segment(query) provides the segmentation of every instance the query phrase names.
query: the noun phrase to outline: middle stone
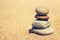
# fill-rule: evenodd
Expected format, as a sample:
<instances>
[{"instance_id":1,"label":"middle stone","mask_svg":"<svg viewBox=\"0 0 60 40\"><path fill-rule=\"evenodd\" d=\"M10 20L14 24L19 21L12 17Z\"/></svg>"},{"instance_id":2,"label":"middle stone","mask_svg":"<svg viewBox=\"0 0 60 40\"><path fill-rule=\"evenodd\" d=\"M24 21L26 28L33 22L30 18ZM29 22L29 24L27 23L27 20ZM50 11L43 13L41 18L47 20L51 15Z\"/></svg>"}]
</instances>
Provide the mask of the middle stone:
<instances>
[{"instance_id":1,"label":"middle stone","mask_svg":"<svg viewBox=\"0 0 60 40\"><path fill-rule=\"evenodd\" d=\"M50 22L48 21L41 21L35 20L32 24L33 27L40 28L44 28L42 29L46 28L50 26Z\"/></svg>"}]
</instances>

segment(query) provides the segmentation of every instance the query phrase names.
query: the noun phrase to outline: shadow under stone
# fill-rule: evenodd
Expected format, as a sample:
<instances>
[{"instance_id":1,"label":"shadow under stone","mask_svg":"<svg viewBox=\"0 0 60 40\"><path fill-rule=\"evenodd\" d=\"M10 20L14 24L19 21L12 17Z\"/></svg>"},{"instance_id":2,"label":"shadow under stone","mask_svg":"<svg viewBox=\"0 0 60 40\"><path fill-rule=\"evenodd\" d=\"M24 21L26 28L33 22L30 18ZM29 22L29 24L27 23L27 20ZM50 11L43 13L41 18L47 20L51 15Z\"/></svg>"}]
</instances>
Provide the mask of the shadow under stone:
<instances>
[{"instance_id":1,"label":"shadow under stone","mask_svg":"<svg viewBox=\"0 0 60 40\"><path fill-rule=\"evenodd\" d=\"M34 26L33 25L32 29L39 29L40 30L45 29L51 26L49 25L48 27L44 28L38 28Z\"/></svg>"},{"instance_id":2,"label":"shadow under stone","mask_svg":"<svg viewBox=\"0 0 60 40\"><path fill-rule=\"evenodd\" d=\"M39 19L41 18L35 20L42 21L48 21L48 19Z\"/></svg>"}]
</instances>

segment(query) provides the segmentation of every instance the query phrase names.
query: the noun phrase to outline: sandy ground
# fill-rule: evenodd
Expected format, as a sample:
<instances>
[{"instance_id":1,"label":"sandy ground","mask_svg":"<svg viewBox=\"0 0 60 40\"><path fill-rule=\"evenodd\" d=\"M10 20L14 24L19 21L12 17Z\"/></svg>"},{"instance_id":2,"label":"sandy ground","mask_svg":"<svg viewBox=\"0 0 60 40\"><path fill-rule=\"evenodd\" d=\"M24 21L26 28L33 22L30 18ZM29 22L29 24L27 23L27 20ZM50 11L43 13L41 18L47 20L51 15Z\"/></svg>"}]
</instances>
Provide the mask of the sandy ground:
<instances>
[{"instance_id":1,"label":"sandy ground","mask_svg":"<svg viewBox=\"0 0 60 40\"><path fill-rule=\"evenodd\" d=\"M59 19L60 15L60 0L0 0L0 40L60 40L60 17ZM37 8L39 6L44 6L48 8L49 8L50 11L48 15L50 18L49 20L51 20L51 25L54 29L54 31L55 29L54 34L44 36L35 34L29 34L29 29L31 29L32 25L31 25L34 20L34 18L35 14L36 14L34 10L35 10L36 6Z\"/></svg>"}]
</instances>

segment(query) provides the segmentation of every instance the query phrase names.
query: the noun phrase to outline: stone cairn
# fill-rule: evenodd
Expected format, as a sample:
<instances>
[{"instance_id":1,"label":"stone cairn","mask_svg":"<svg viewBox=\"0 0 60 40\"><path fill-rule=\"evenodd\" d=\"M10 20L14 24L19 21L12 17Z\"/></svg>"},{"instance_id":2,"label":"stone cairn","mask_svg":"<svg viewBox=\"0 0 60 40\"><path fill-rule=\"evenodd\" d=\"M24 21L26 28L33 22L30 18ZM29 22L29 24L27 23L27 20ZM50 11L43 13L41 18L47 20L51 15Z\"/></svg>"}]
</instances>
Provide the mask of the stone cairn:
<instances>
[{"instance_id":1,"label":"stone cairn","mask_svg":"<svg viewBox=\"0 0 60 40\"><path fill-rule=\"evenodd\" d=\"M45 35L53 33L54 31L50 24L50 21L48 19L50 18L46 15L49 13L49 9L45 7L37 7L35 10L37 14L35 16L36 19L35 20L32 24L33 28L32 26L32 29L30 29L30 33L42 34Z\"/></svg>"}]
</instances>

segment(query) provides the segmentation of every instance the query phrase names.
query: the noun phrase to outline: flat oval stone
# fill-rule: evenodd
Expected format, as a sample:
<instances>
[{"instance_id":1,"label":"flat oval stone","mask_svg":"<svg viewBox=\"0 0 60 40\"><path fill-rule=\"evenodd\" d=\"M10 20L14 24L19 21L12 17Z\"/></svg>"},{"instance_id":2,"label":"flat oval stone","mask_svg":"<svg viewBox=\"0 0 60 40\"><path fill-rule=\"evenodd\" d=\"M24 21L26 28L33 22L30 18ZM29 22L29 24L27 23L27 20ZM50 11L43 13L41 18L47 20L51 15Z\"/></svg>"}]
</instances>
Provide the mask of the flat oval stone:
<instances>
[{"instance_id":1,"label":"flat oval stone","mask_svg":"<svg viewBox=\"0 0 60 40\"><path fill-rule=\"evenodd\" d=\"M50 22L48 21L40 21L36 20L32 23L32 27L33 26L37 28L46 28L50 26Z\"/></svg>"},{"instance_id":2,"label":"flat oval stone","mask_svg":"<svg viewBox=\"0 0 60 40\"><path fill-rule=\"evenodd\" d=\"M40 19L48 20L50 18L47 16L35 16L35 18Z\"/></svg>"},{"instance_id":3,"label":"flat oval stone","mask_svg":"<svg viewBox=\"0 0 60 40\"><path fill-rule=\"evenodd\" d=\"M49 9L45 7L38 7L34 10L39 14L44 14L42 15L47 14L49 13Z\"/></svg>"},{"instance_id":4,"label":"flat oval stone","mask_svg":"<svg viewBox=\"0 0 60 40\"><path fill-rule=\"evenodd\" d=\"M45 15L37 14L34 16L47 16L47 14Z\"/></svg>"},{"instance_id":5,"label":"flat oval stone","mask_svg":"<svg viewBox=\"0 0 60 40\"><path fill-rule=\"evenodd\" d=\"M54 30L51 26L45 29L31 29L31 32L34 33L46 35L50 34L54 32Z\"/></svg>"}]
</instances>

